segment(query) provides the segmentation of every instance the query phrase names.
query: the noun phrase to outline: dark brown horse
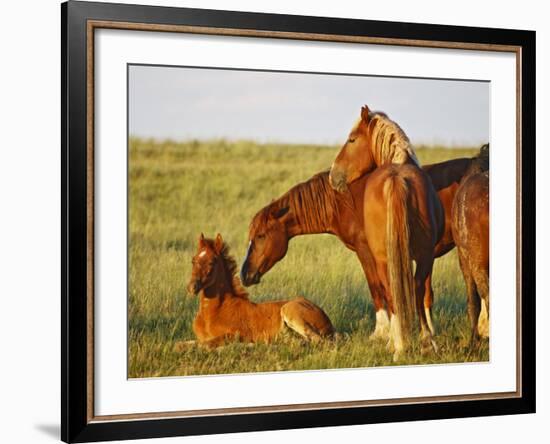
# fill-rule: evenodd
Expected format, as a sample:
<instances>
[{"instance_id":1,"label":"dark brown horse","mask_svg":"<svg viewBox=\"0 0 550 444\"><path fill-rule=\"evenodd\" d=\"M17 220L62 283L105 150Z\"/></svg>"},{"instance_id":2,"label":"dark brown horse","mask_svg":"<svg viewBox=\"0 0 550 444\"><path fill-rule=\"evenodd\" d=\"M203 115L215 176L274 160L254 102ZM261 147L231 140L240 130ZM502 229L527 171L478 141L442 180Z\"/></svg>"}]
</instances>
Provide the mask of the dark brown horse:
<instances>
[{"instance_id":1,"label":"dark brown horse","mask_svg":"<svg viewBox=\"0 0 550 444\"><path fill-rule=\"evenodd\" d=\"M219 233L215 240L207 239L201 234L199 239L197 252L192 261L193 265L188 291L200 295L199 309L193 324L193 330L200 344L210 348L216 347L229 340L238 339L243 342L269 342L278 336L286 326L308 340L315 342L333 336L334 330L329 318L320 307L301 297L290 300L256 303L250 301L246 292L241 286L239 279L235 274L237 265Z\"/></svg>"},{"instance_id":2,"label":"dark brown horse","mask_svg":"<svg viewBox=\"0 0 550 444\"><path fill-rule=\"evenodd\" d=\"M452 231L452 207L455 195L463 178L474 165L479 165L474 168L484 167L485 161L480 163L479 158L485 158L484 148L489 146L485 144L480 150L479 154L471 158L459 158L433 164L422 166L423 170L427 173L431 180L443 206L445 215L445 230L441 238L435 247L434 256L436 258L443 256L455 247ZM424 296L427 318L433 334L434 331L431 319L431 311L433 304L433 291L431 283L431 273L428 278Z\"/></svg>"},{"instance_id":3,"label":"dark brown horse","mask_svg":"<svg viewBox=\"0 0 550 444\"><path fill-rule=\"evenodd\" d=\"M452 232L457 246L460 265L464 276L468 297L468 310L471 326L471 342L473 346L480 336L489 337L489 170L489 149L487 145L482 148L479 158L470 167L462 181L458 190L455 195L452 210Z\"/></svg>"},{"instance_id":4,"label":"dark brown horse","mask_svg":"<svg viewBox=\"0 0 550 444\"><path fill-rule=\"evenodd\" d=\"M348 185L363 174L370 173L366 183L363 208L367 241L380 280L384 289L385 302L390 316L390 336L393 347L395 361L408 344L416 311L420 325L420 334L423 352L436 348L424 308L424 292L433 266L434 250L444 231L444 215L442 205L429 178L420 167L408 138L400 127L383 113L370 111L365 105L361 110L361 117L351 130L347 140L338 154L331 168L330 183L338 192L346 192ZM417 265L413 273L413 259Z\"/></svg>"},{"instance_id":5,"label":"dark brown horse","mask_svg":"<svg viewBox=\"0 0 550 444\"><path fill-rule=\"evenodd\" d=\"M371 338L379 338L388 339L389 329L389 319L384 301L383 288L369 253L364 233L363 208L365 186L368 175L364 175L349 185L349 195L336 192L329 185L328 171L316 175L307 181L296 185L283 195L259 211L251 221L249 233L249 248L241 270L241 276L245 286L258 283L262 275L266 273L280 260L285 256L289 240L295 236L320 233L334 234L350 249L356 253L366 276L376 313L376 326ZM425 170L431 178L438 192L444 207L446 219L450 220L453 197L463 175L475 158L461 158L426 166ZM450 223L445 226L445 232L436 246L434 253L435 258L444 255L454 247ZM430 314L433 303L433 292L428 282L425 291L425 309L430 323Z\"/></svg>"}]
</instances>

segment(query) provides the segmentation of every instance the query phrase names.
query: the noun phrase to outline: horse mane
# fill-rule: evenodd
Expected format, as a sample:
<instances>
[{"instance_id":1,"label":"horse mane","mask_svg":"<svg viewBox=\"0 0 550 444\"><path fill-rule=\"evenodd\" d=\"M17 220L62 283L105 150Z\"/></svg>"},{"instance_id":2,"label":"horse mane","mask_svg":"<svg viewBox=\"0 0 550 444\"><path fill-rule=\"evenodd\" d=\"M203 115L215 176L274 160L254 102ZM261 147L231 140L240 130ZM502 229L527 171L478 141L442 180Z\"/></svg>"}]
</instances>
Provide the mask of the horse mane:
<instances>
[{"instance_id":1,"label":"horse mane","mask_svg":"<svg viewBox=\"0 0 550 444\"><path fill-rule=\"evenodd\" d=\"M369 119L368 128L370 133L372 150L374 150L373 154L378 166L389 163L403 164L410 160L420 167L418 159L409 138L401 127L384 113L379 111L369 111Z\"/></svg>"},{"instance_id":2,"label":"horse mane","mask_svg":"<svg viewBox=\"0 0 550 444\"><path fill-rule=\"evenodd\" d=\"M477 156L475 156L474 161L482 171L486 171L489 170L489 143L485 144L481 147Z\"/></svg>"},{"instance_id":3,"label":"horse mane","mask_svg":"<svg viewBox=\"0 0 550 444\"><path fill-rule=\"evenodd\" d=\"M329 169L316 174L309 179L294 186L279 198L260 210L253 219L252 224L256 227L260 224L267 224L272 213L276 210L282 208L289 207L296 222L300 226L307 232L322 232L333 217L338 215L338 210L337 193L334 192L329 183Z\"/></svg>"},{"instance_id":4,"label":"horse mane","mask_svg":"<svg viewBox=\"0 0 550 444\"><path fill-rule=\"evenodd\" d=\"M474 174L481 173L485 172L489 170L489 143L483 145L480 149L478 154L471 159L471 165L467 171L464 175L464 179Z\"/></svg>"},{"instance_id":5,"label":"horse mane","mask_svg":"<svg viewBox=\"0 0 550 444\"><path fill-rule=\"evenodd\" d=\"M222 259L224 263L225 269L229 279L231 286L232 291L234 296L239 297L244 299L248 299L248 292L244 288L238 276L238 265L235 259L230 253L230 248L224 241L221 251L219 255ZM208 244L209 248L215 251L215 241L212 239L204 239L204 242Z\"/></svg>"}]
</instances>

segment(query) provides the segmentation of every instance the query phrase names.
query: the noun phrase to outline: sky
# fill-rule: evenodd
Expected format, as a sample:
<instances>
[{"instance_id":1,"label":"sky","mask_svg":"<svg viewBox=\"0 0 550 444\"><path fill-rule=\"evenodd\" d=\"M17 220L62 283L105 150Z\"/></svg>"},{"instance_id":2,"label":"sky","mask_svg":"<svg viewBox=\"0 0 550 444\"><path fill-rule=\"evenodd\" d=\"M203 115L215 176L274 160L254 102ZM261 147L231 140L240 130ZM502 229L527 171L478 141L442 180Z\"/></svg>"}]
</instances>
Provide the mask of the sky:
<instances>
[{"instance_id":1,"label":"sky","mask_svg":"<svg viewBox=\"0 0 550 444\"><path fill-rule=\"evenodd\" d=\"M318 144L342 144L359 115L361 107L366 104L370 109L383 111L403 128L413 144L441 144L449 146L476 146L489 141L489 116L490 84L486 82L318 74L131 65L129 69L129 134L134 136L176 140L225 138L231 140L250 140L261 142L305 143Z\"/></svg>"}]
</instances>

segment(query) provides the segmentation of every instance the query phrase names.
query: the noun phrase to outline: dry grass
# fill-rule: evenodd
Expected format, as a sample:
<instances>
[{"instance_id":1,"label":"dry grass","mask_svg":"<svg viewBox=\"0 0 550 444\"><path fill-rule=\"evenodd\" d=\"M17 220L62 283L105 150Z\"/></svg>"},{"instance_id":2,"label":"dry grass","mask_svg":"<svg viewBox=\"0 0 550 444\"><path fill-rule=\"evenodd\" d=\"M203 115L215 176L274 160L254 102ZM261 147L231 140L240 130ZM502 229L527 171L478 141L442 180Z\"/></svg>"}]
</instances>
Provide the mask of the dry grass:
<instances>
[{"instance_id":1,"label":"dry grass","mask_svg":"<svg viewBox=\"0 0 550 444\"><path fill-rule=\"evenodd\" d=\"M358 261L335 237L328 235L303 236L291 241L287 256L264 277L261 284L250 289L250 298L257 301L303 295L320 305L329 315L343 339L333 343L310 345L289 333L272 345L258 344L251 346L235 343L214 352L191 347L179 352L173 350L178 341L193 339L192 322L197 309L197 298L187 294L185 288L190 271L190 262L200 231L211 237L220 231L240 263L245 253L248 225L255 212L295 184L329 167L338 147L278 145L220 141L175 143L132 139L130 145L129 180L129 377L140 377L359 367L392 365L391 356L385 349L385 344L368 342L367 338L374 328L374 313L367 285ZM469 353L466 347L468 336L465 290L455 251L435 262L434 287L436 298L434 322L438 331L437 342L441 349L438 356L420 357L418 353L409 353L400 363L421 364L488 360L488 344L484 343L475 353ZM475 154L475 149L421 148L417 151L422 164Z\"/></svg>"}]
</instances>

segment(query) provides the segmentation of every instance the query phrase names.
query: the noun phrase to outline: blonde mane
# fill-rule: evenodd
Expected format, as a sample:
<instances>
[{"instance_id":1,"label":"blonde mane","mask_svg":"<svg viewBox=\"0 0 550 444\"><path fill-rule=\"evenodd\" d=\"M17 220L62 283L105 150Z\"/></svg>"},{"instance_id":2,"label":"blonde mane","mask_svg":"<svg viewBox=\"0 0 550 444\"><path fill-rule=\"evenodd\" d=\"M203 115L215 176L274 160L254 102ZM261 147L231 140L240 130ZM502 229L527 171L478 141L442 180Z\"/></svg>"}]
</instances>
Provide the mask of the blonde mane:
<instances>
[{"instance_id":1,"label":"blonde mane","mask_svg":"<svg viewBox=\"0 0 550 444\"><path fill-rule=\"evenodd\" d=\"M388 163L403 164L410 160L420 167L420 164L408 137L399 125L393 121L383 112L369 112L369 121L368 125L371 144L373 151L373 156L378 167Z\"/></svg>"}]
</instances>

